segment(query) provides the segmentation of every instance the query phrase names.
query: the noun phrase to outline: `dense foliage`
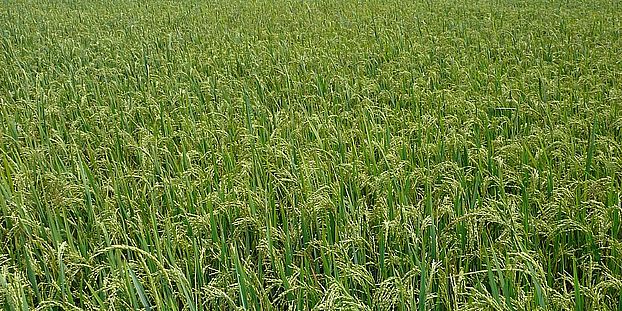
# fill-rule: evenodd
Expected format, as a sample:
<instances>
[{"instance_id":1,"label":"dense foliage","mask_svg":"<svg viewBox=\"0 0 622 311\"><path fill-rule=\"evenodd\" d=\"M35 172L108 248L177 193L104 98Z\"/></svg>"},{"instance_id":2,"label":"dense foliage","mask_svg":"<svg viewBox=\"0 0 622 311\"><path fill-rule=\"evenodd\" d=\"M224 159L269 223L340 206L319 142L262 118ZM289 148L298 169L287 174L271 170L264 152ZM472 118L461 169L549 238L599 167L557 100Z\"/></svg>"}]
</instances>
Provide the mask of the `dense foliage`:
<instances>
[{"instance_id":1,"label":"dense foliage","mask_svg":"<svg viewBox=\"0 0 622 311\"><path fill-rule=\"evenodd\" d=\"M6 310L127 310L306 309L323 310L614 310L622 308L622 5L620 1L502 0L381 1L377 0L211 0L207 1L17 0L0 4L0 302Z\"/></svg>"}]
</instances>

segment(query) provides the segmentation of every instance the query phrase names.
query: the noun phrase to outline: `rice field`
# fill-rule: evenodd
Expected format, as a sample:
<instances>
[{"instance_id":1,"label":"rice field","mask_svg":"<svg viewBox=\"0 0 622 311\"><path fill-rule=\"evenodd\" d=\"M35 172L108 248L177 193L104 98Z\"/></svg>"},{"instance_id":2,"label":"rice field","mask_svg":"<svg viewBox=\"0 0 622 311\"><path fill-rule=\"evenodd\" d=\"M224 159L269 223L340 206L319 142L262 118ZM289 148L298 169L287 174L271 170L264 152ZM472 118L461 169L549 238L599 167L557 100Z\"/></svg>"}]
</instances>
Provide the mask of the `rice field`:
<instances>
[{"instance_id":1,"label":"rice field","mask_svg":"<svg viewBox=\"0 0 622 311\"><path fill-rule=\"evenodd\" d=\"M6 310L353 310L622 310L622 3L618 0L385 0L194 0L182 1L152 0L4 0L0 6L0 305Z\"/></svg>"}]
</instances>

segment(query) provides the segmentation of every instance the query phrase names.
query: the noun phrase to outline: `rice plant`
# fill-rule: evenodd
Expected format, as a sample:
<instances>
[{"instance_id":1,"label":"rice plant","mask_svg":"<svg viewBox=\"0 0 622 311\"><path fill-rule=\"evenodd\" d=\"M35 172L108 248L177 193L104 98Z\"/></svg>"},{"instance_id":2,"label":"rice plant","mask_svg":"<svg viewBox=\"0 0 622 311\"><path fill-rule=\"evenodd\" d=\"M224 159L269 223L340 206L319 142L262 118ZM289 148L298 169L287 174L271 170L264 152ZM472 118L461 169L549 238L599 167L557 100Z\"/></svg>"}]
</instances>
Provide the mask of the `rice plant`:
<instances>
[{"instance_id":1,"label":"rice plant","mask_svg":"<svg viewBox=\"0 0 622 311\"><path fill-rule=\"evenodd\" d=\"M0 305L9 310L622 310L622 5L621 1L509 0L386 0L187 0L95 0L5 0L0 6Z\"/></svg>"}]
</instances>

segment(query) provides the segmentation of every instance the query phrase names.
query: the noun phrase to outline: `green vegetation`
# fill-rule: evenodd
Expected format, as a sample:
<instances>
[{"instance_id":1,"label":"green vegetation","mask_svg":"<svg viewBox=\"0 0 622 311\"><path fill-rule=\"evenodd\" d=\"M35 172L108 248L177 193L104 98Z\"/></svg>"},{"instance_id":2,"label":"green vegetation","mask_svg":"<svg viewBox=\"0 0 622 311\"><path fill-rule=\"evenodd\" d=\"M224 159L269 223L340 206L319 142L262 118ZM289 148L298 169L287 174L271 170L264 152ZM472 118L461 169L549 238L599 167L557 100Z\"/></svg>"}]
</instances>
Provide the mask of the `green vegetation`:
<instances>
[{"instance_id":1,"label":"green vegetation","mask_svg":"<svg viewBox=\"0 0 622 311\"><path fill-rule=\"evenodd\" d=\"M352 0L212 0L208 1L120 0L5 0L0 6L0 303L5 310L202 310L243 309L260 310L622 310L622 5L621 1L474 0L408 1Z\"/></svg>"}]
</instances>

